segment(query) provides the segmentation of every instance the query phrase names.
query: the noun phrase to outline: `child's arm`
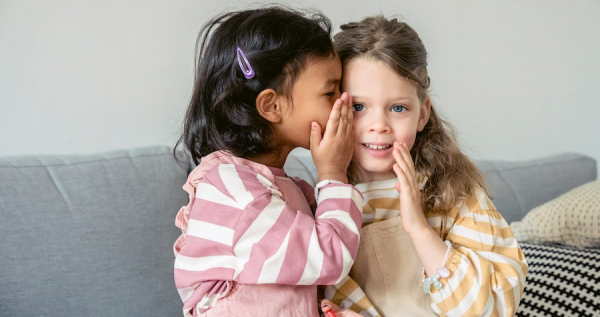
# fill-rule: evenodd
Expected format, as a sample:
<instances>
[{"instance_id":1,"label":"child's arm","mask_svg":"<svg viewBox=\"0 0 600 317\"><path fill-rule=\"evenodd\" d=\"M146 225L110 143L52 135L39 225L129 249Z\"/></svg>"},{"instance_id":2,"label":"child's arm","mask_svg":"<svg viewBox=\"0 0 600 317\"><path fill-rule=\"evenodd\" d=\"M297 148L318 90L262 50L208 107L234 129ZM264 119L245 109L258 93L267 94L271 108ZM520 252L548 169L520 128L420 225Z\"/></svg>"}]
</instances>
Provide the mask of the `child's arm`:
<instances>
[{"instance_id":1,"label":"child's arm","mask_svg":"<svg viewBox=\"0 0 600 317\"><path fill-rule=\"evenodd\" d=\"M249 204L236 225L236 233L239 237L233 246L233 250L241 264L233 278L240 283L260 284L267 283L308 285L315 284L335 284L348 274L357 252L361 217L362 196L352 185L330 185L322 189L314 217L309 213L291 209L286 203L286 198L279 192L271 188Z\"/></svg>"},{"instance_id":2,"label":"child's arm","mask_svg":"<svg viewBox=\"0 0 600 317\"><path fill-rule=\"evenodd\" d=\"M353 263L358 247L358 232L361 221L362 196L352 185L331 185L322 189L314 219L309 209L305 212L291 209L286 202L286 197L264 176L245 166L235 166L235 171L228 174L228 179L223 179L216 170L209 172L197 188L186 235L186 242L180 252L181 263L185 264L184 257L194 257L186 263L200 263L202 267L181 265L180 269L194 271L198 279L232 280L249 284L273 283L284 284L333 284L345 276ZM217 274L209 269L218 268ZM193 285L194 281L188 280L188 284ZM229 188L227 184L237 184Z\"/></svg>"},{"instance_id":3,"label":"child's arm","mask_svg":"<svg viewBox=\"0 0 600 317\"><path fill-rule=\"evenodd\" d=\"M187 309L214 305L217 299L228 293L232 281L247 284L290 284L295 285L334 284L347 275L357 253L362 201L362 195L351 185L331 185L321 191L320 200L314 219L310 210L302 211L291 209L279 189L265 177L247 166L232 165L226 169L221 168L210 171L198 185L191 209L185 240L175 261L175 283Z\"/></svg>"},{"instance_id":4,"label":"child's arm","mask_svg":"<svg viewBox=\"0 0 600 317\"><path fill-rule=\"evenodd\" d=\"M438 290L431 286L432 305L437 312L444 312L446 316L466 316L470 315L485 316L495 315L504 316L514 316L522 295L528 268L524 255L513 235L508 225L483 191L479 191L476 195L470 198L457 210L454 219L448 219L449 223L454 222L447 235L447 239L454 244L445 266L450 270L450 276L446 279L440 278L443 288Z\"/></svg>"},{"instance_id":5,"label":"child's arm","mask_svg":"<svg viewBox=\"0 0 600 317\"><path fill-rule=\"evenodd\" d=\"M401 194L401 214L404 229L408 232L418 255L428 275L438 274L437 269L444 266L451 272L448 278L439 277L442 287L438 289L430 285L432 307L435 312L448 316L488 316L492 315L509 316L514 315L522 295L528 267L524 256L507 223L495 209L488 197L481 190L454 210L454 214L440 217L447 217L450 229L446 238L454 244L445 263L442 263L446 253L447 247L438 234L430 227L425 218L420 203L420 194L410 154L405 146L396 146L394 155L398 164L394 167L399 179L397 187Z\"/></svg>"}]
</instances>

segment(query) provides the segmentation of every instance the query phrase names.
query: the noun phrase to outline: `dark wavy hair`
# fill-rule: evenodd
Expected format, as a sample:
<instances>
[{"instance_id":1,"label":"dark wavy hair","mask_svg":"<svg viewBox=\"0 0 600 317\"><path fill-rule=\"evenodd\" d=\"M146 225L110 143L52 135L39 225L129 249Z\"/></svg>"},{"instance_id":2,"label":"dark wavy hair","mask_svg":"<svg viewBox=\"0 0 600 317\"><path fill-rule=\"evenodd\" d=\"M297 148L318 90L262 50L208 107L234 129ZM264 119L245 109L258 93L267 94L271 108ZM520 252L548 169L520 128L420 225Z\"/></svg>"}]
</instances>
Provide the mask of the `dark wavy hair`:
<instances>
[{"instance_id":1,"label":"dark wavy hair","mask_svg":"<svg viewBox=\"0 0 600 317\"><path fill-rule=\"evenodd\" d=\"M309 59L325 59L335 55L331 34L331 21L318 11L301 11L278 5L270 5L260 8L224 13L208 21L201 29L196 48L197 61L193 94L184 121L184 130L175 147L176 151L182 143L196 165L203 157L215 151L223 150L243 158L253 157L274 150L272 126L267 120L260 116L256 108L255 101L260 92L269 88L290 99L293 84ZM255 73L254 78L246 79L238 63L236 47L240 46Z\"/></svg>"},{"instance_id":2,"label":"dark wavy hair","mask_svg":"<svg viewBox=\"0 0 600 317\"><path fill-rule=\"evenodd\" d=\"M423 130L417 133L416 139L411 151L416 171L421 176L428 177L422 196L425 213L445 213L454 207L457 203L473 194L476 189L480 188L489 194L483 175L469 158L461 152L452 126L442 118L431 103L430 117ZM356 58L364 58L382 62L399 75L408 79L415 84L420 101L424 102L429 96L430 81L427 68L427 51L416 31L406 23L393 19L389 20L380 15L366 18L360 21L341 25L341 31L334 36L334 43L343 65ZM351 164L348 173L349 180L354 183L359 182Z\"/></svg>"}]
</instances>

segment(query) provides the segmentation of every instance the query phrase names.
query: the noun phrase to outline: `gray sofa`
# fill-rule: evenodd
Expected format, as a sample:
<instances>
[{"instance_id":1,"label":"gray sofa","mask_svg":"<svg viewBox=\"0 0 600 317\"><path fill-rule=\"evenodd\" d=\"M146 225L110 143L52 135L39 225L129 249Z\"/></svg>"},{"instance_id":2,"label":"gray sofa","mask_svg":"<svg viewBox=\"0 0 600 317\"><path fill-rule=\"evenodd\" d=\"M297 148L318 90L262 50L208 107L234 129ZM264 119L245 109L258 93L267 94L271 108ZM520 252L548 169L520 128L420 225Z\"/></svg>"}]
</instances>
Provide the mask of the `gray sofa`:
<instances>
[{"instance_id":1,"label":"gray sofa","mask_svg":"<svg viewBox=\"0 0 600 317\"><path fill-rule=\"evenodd\" d=\"M12 156L0 158L0 316L181 316L181 303L173 282L173 243L180 233L174 225L175 216L179 208L187 203L187 195L181 188L186 179L188 166L178 166L167 146L154 146L88 155L68 155ZM508 221L520 219L528 210L596 177L596 162L591 158L577 154L562 154L523 162L477 162L488 178L497 206ZM316 176L308 154L296 150L285 166L290 175L300 176L313 183Z\"/></svg>"}]
</instances>

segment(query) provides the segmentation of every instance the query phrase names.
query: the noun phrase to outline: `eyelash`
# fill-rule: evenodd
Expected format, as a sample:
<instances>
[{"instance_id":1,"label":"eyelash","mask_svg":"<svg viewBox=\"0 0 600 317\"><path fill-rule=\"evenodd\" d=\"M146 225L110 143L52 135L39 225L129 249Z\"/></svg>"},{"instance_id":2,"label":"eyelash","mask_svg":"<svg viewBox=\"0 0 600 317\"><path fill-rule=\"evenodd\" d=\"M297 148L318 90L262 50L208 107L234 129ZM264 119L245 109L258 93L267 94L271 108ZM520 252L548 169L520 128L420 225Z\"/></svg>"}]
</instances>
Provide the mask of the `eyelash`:
<instances>
[{"instance_id":1,"label":"eyelash","mask_svg":"<svg viewBox=\"0 0 600 317\"><path fill-rule=\"evenodd\" d=\"M326 94L326 95L330 97L334 96L335 94L335 92L333 91Z\"/></svg>"},{"instance_id":2,"label":"eyelash","mask_svg":"<svg viewBox=\"0 0 600 317\"><path fill-rule=\"evenodd\" d=\"M401 112L406 111L406 107L402 105L394 105L392 108L392 110L398 107L399 107L403 110L399 111L393 111L396 112Z\"/></svg>"},{"instance_id":3,"label":"eyelash","mask_svg":"<svg viewBox=\"0 0 600 317\"><path fill-rule=\"evenodd\" d=\"M391 109L391 111L400 113L406 111L407 108L405 106L401 105L394 105ZM360 111L364 110L364 105L362 104L356 103L358 104L353 104L353 106L352 106L354 111ZM401 108L401 111L394 111L395 107L396 109L397 107ZM360 109L356 109L359 107L360 107Z\"/></svg>"}]
</instances>

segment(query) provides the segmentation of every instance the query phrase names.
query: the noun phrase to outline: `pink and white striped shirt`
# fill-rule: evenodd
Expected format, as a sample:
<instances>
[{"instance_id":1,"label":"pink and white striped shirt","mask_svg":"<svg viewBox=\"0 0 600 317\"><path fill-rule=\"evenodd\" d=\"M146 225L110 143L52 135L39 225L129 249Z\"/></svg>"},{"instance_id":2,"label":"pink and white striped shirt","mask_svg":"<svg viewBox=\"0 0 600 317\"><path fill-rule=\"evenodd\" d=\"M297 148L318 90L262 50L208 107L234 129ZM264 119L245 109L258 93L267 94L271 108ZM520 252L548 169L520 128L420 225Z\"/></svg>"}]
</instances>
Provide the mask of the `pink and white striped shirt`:
<instances>
[{"instance_id":1,"label":"pink and white striped shirt","mask_svg":"<svg viewBox=\"0 0 600 317\"><path fill-rule=\"evenodd\" d=\"M266 284L315 285L331 285L339 282L348 274L358 250L359 230L362 221L361 208L363 201L362 195L351 185L332 184L321 189L314 216L310 206L315 204L313 188L301 179L285 177L283 169L272 168L222 152L215 152L202 159L200 165L191 172L184 187L190 196L190 204L180 209L175 224L182 229L182 234L174 245L175 259L174 277L176 286L184 303L183 310L184 316L196 316L207 311L228 294L236 284ZM295 301L292 297L288 304L293 306Z\"/></svg>"}]
</instances>

